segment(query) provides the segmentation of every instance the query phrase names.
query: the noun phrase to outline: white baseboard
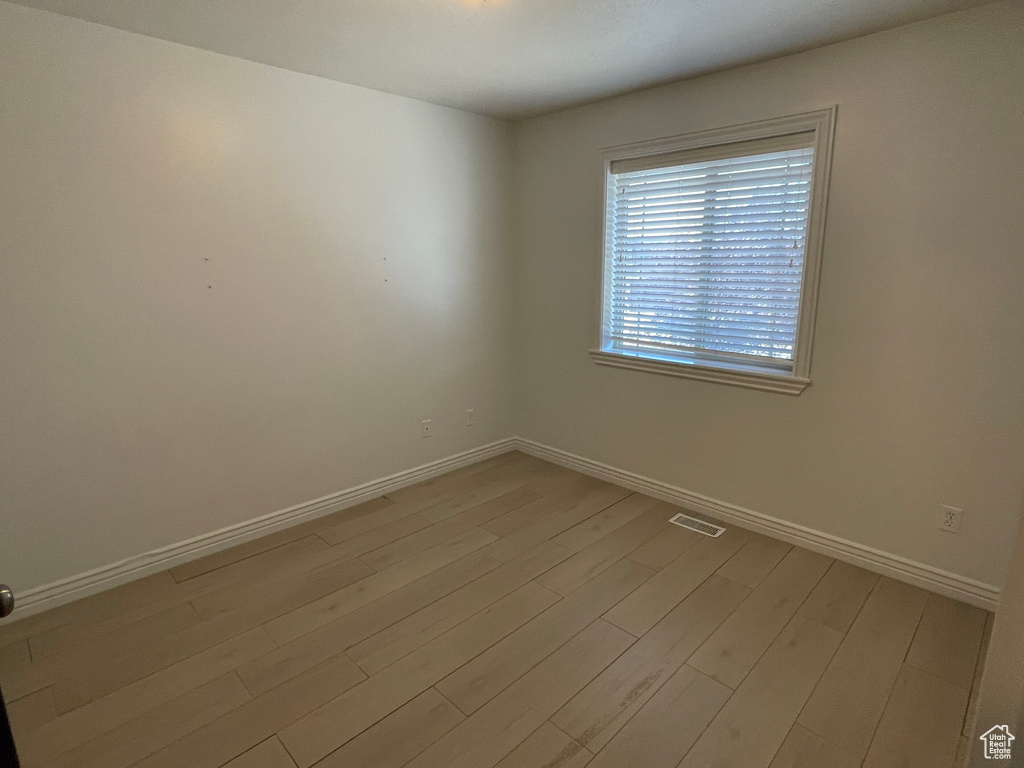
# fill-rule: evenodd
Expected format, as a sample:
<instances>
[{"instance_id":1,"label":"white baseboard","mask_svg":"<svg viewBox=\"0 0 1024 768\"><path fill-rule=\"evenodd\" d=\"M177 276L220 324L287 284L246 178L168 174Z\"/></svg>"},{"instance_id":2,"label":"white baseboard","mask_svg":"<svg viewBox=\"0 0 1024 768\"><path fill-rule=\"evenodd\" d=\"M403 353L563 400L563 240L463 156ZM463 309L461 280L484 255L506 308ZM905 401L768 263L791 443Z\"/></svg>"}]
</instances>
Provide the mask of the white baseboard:
<instances>
[{"instance_id":1,"label":"white baseboard","mask_svg":"<svg viewBox=\"0 0 1024 768\"><path fill-rule=\"evenodd\" d=\"M508 438L356 486L352 488L234 525L26 591L17 595L17 608L7 622L14 621L212 553L346 508L410 485L515 449L515 438Z\"/></svg>"},{"instance_id":2,"label":"white baseboard","mask_svg":"<svg viewBox=\"0 0 1024 768\"><path fill-rule=\"evenodd\" d=\"M918 562L773 517L623 470L523 438L515 438L515 448L531 455L583 473L651 496L722 521L730 521L736 524L870 570L988 610L994 610L998 605L1000 592L999 588Z\"/></svg>"},{"instance_id":3,"label":"white baseboard","mask_svg":"<svg viewBox=\"0 0 1024 768\"><path fill-rule=\"evenodd\" d=\"M410 485L514 449L715 518L766 534L988 610L997 608L1000 590L994 586L712 498L519 437L505 439L247 521L20 593L16 611L6 622L13 621L283 529L326 515Z\"/></svg>"}]
</instances>

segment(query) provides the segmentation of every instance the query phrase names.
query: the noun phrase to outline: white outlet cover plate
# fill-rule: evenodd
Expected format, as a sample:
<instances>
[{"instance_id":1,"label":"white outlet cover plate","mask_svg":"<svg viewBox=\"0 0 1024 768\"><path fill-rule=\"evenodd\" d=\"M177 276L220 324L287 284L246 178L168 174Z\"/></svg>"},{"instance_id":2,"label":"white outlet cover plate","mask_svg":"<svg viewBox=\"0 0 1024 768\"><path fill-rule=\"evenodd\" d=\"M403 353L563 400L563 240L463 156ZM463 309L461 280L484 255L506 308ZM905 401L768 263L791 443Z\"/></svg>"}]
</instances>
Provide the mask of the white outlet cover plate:
<instances>
[{"instance_id":1,"label":"white outlet cover plate","mask_svg":"<svg viewBox=\"0 0 1024 768\"><path fill-rule=\"evenodd\" d=\"M939 528L944 531L954 533L959 532L963 514L963 509L941 504L939 516ZM946 521L948 513L954 513L954 520L952 525L947 525Z\"/></svg>"}]
</instances>

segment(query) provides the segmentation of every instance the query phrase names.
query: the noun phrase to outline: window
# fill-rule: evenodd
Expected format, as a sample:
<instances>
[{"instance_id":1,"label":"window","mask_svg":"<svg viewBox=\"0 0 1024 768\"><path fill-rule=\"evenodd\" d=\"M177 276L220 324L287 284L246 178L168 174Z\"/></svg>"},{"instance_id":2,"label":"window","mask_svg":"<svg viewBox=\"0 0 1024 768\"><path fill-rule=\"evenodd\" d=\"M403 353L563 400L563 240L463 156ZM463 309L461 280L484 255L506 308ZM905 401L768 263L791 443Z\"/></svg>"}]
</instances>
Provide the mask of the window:
<instances>
[{"instance_id":1,"label":"window","mask_svg":"<svg viewBox=\"0 0 1024 768\"><path fill-rule=\"evenodd\" d=\"M798 395L810 382L810 358L835 113L834 108L814 113L607 150L602 330L600 348L592 351L595 362Z\"/></svg>"}]
</instances>

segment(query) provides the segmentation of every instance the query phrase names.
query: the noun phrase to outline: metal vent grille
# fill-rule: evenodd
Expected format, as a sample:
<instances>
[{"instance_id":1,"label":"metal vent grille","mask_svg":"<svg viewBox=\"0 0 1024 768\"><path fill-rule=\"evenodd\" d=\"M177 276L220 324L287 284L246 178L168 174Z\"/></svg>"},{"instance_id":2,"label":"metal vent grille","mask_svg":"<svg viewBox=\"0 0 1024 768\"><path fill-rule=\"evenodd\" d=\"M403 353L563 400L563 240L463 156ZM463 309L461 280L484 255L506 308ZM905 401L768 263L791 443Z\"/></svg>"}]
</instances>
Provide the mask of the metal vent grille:
<instances>
[{"instance_id":1,"label":"metal vent grille","mask_svg":"<svg viewBox=\"0 0 1024 768\"><path fill-rule=\"evenodd\" d=\"M723 527L712 524L706 522L680 513L671 518L669 522L701 534L716 538L722 535L726 529Z\"/></svg>"}]
</instances>

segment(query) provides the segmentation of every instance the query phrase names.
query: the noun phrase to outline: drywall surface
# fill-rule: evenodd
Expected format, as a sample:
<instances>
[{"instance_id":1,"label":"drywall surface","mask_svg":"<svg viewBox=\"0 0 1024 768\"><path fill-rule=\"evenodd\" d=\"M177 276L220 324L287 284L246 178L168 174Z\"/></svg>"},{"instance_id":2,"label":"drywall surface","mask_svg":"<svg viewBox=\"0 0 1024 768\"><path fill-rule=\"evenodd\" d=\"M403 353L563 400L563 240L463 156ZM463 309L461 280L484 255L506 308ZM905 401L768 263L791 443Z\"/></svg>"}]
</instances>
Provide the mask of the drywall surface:
<instances>
[{"instance_id":1,"label":"drywall surface","mask_svg":"<svg viewBox=\"0 0 1024 768\"><path fill-rule=\"evenodd\" d=\"M0 403L0 579L22 591L422 464L511 435L511 272L508 251L511 129L499 121L218 55L0 2ZM433 437L419 435L423 419L432 419ZM475 425L465 426L468 408L474 409Z\"/></svg>"},{"instance_id":2,"label":"drywall surface","mask_svg":"<svg viewBox=\"0 0 1024 768\"><path fill-rule=\"evenodd\" d=\"M1024 491L1019 467L1024 459L1024 158L1024 6L997 3L787 58L638 93L516 124L517 284L517 417L520 436L727 502L983 582L1000 586L1007 567ZM838 104L838 120L811 385L799 398L595 365L587 355L598 339L602 216L601 148L819 109ZM951 535L936 528L941 503L965 509L961 533Z\"/></svg>"}]
</instances>

